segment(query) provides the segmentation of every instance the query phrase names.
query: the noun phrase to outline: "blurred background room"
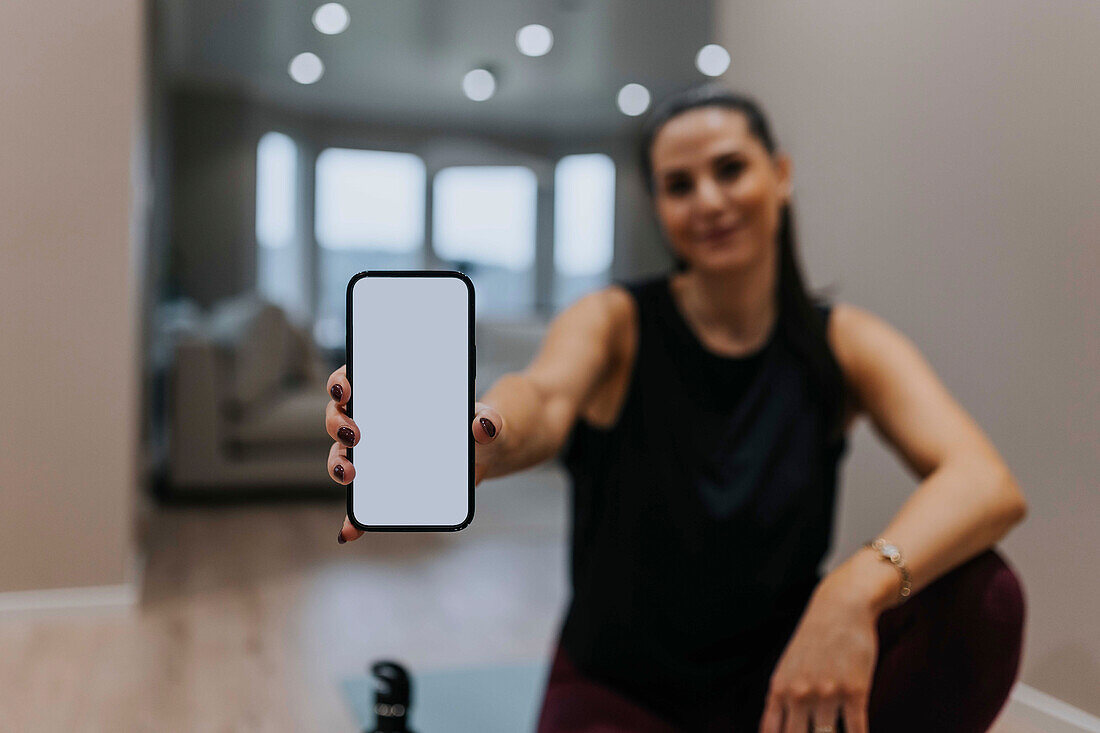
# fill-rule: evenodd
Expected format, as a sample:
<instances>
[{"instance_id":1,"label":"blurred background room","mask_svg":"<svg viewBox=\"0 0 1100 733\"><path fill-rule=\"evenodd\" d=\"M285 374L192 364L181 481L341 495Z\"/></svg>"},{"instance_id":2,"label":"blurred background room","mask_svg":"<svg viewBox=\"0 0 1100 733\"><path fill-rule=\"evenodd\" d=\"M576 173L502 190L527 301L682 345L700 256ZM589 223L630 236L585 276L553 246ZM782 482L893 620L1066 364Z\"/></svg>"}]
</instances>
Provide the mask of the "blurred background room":
<instances>
[{"instance_id":1,"label":"blurred background room","mask_svg":"<svg viewBox=\"0 0 1100 733\"><path fill-rule=\"evenodd\" d=\"M477 679L486 692L486 719L453 721L452 731L485 730L538 704L534 696L566 602L566 477L556 462L478 486L476 520L460 534L370 534L345 548L336 545L346 490L327 476L326 377L344 361L344 290L351 275L366 269L458 269L477 287L478 394L531 359L550 318L585 292L671 268L635 160L639 116L664 95L713 78L760 101L794 164L795 214L810 286L879 314L911 338L998 447L1030 502L1030 517L1001 547L1024 582L1029 611L1020 681L995 730L1005 733L1100 731L1100 425L1100 3L1090 0L976 2L836 0L343 0L343 4L284 0L20 0L5 5L0 37L0 724L4 730L360 730L366 723L367 663L393 657L440 686ZM845 466L833 559L844 558L885 524L915 481L862 423Z\"/></svg>"}]
</instances>

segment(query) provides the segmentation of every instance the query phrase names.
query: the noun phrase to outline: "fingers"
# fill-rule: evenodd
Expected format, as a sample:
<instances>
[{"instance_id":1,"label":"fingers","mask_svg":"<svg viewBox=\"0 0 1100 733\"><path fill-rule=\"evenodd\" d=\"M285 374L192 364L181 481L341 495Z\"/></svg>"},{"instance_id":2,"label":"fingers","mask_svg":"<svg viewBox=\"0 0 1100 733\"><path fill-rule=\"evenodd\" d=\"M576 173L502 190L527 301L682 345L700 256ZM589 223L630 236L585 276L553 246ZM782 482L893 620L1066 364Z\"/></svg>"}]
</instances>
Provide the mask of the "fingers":
<instances>
[{"instance_id":1,"label":"fingers","mask_svg":"<svg viewBox=\"0 0 1100 733\"><path fill-rule=\"evenodd\" d=\"M475 414L471 429L476 443L484 445L499 440L504 429L503 418L497 410L483 403L477 402L475 406Z\"/></svg>"},{"instance_id":2,"label":"fingers","mask_svg":"<svg viewBox=\"0 0 1100 733\"><path fill-rule=\"evenodd\" d=\"M355 470L353 465L346 455L347 449L343 447L338 443L334 443L330 449L328 460L328 467L329 475L336 481L341 484L347 485L355 478Z\"/></svg>"},{"instance_id":3,"label":"fingers","mask_svg":"<svg viewBox=\"0 0 1100 733\"><path fill-rule=\"evenodd\" d=\"M783 733L806 733L809 725L809 712L806 704L791 701L787 709Z\"/></svg>"},{"instance_id":4,"label":"fingers","mask_svg":"<svg viewBox=\"0 0 1100 733\"><path fill-rule=\"evenodd\" d=\"M349 541L354 541L363 535L363 531L352 525L349 519L346 516L342 527L338 536L338 540L339 544L343 544Z\"/></svg>"},{"instance_id":5,"label":"fingers","mask_svg":"<svg viewBox=\"0 0 1100 733\"><path fill-rule=\"evenodd\" d=\"M347 447L356 445L360 439L360 432L355 422L342 411L335 401L329 401L326 407L325 423L328 434L335 440Z\"/></svg>"},{"instance_id":6,"label":"fingers","mask_svg":"<svg viewBox=\"0 0 1100 733\"><path fill-rule=\"evenodd\" d=\"M783 715L783 706L779 700L773 695L769 695L767 699L759 730L759 733L782 733Z\"/></svg>"},{"instance_id":7,"label":"fingers","mask_svg":"<svg viewBox=\"0 0 1100 733\"><path fill-rule=\"evenodd\" d=\"M339 483L346 485L354 479L355 471L353 464L347 459L347 447L356 445L361 437L357 425L345 414L345 407L351 395L350 384L346 377L346 364L330 374L326 387L332 399L327 405L325 421L328 434L336 441L330 449L328 467L330 476ZM338 542L342 544L359 538L364 532L356 528L346 516L338 536Z\"/></svg>"},{"instance_id":8,"label":"fingers","mask_svg":"<svg viewBox=\"0 0 1100 733\"><path fill-rule=\"evenodd\" d=\"M866 698L860 698L851 700L845 702L843 709L846 733L868 733L869 728L867 710L868 707Z\"/></svg>"},{"instance_id":9,"label":"fingers","mask_svg":"<svg viewBox=\"0 0 1100 733\"><path fill-rule=\"evenodd\" d=\"M328 379L327 388L333 400L327 404L325 422L328 435L345 446L353 446L358 443L360 436L359 430L355 424L346 414L346 406L351 394L350 384L346 377L346 364L333 372Z\"/></svg>"},{"instance_id":10,"label":"fingers","mask_svg":"<svg viewBox=\"0 0 1100 733\"><path fill-rule=\"evenodd\" d=\"M813 707L812 722L812 726L811 730L827 730L836 731L840 705L839 701L835 696L818 701Z\"/></svg>"},{"instance_id":11,"label":"fingers","mask_svg":"<svg viewBox=\"0 0 1100 733\"><path fill-rule=\"evenodd\" d=\"M346 364L332 373L328 379L326 386L326 390L338 406L342 408L346 405L351 393L350 384L346 377Z\"/></svg>"},{"instance_id":12,"label":"fingers","mask_svg":"<svg viewBox=\"0 0 1100 733\"><path fill-rule=\"evenodd\" d=\"M809 689L795 688L768 693L758 733L804 733L808 729L812 731L823 730L837 731L838 721L843 713L847 733L868 733L866 697L842 697L839 693L826 691L814 696Z\"/></svg>"}]
</instances>

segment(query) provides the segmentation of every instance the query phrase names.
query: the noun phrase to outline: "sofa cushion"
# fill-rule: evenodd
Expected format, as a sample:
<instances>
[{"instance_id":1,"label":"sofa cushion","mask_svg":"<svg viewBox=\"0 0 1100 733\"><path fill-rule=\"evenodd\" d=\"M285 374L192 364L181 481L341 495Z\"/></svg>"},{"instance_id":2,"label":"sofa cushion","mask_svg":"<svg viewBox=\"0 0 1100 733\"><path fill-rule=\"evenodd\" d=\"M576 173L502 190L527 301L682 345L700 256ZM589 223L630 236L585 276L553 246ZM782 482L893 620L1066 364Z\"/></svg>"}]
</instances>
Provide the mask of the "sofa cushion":
<instances>
[{"instance_id":1,"label":"sofa cushion","mask_svg":"<svg viewBox=\"0 0 1100 733\"><path fill-rule=\"evenodd\" d=\"M317 461L323 467L327 452L333 441L325 430L325 409L330 398L324 390L324 385L306 385L298 389L285 392L271 402L252 411L230 426L230 439L237 447L250 450L265 450L276 451L290 448L317 449Z\"/></svg>"},{"instance_id":2,"label":"sofa cushion","mask_svg":"<svg viewBox=\"0 0 1100 733\"><path fill-rule=\"evenodd\" d=\"M227 411L232 415L243 415L263 407L265 402L275 399L287 381L291 366L291 340L288 321L281 309L253 294L247 294L219 303L212 311L208 325L208 335L225 357L224 394Z\"/></svg>"},{"instance_id":3,"label":"sofa cushion","mask_svg":"<svg viewBox=\"0 0 1100 733\"><path fill-rule=\"evenodd\" d=\"M292 384L300 384L304 382L313 381L315 386L323 390L328 373L324 359L308 329L288 323L288 378Z\"/></svg>"}]
</instances>

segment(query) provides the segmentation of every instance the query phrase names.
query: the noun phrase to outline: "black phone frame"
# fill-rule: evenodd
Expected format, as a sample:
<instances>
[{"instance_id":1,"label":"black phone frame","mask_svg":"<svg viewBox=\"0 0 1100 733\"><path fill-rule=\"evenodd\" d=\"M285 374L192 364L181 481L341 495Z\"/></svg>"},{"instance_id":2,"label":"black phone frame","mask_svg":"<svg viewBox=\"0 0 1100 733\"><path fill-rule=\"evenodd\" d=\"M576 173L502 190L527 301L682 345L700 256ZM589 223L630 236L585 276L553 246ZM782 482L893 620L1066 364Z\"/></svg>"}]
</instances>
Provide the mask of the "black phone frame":
<instances>
[{"instance_id":1,"label":"black phone frame","mask_svg":"<svg viewBox=\"0 0 1100 733\"><path fill-rule=\"evenodd\" d=\"M350 278L346 291L346 378L352 387L351 396L346 405L346 414L353 419L353 404L355 397L353 378L352 345L353 326L352 319L352 296L354 285L361 279L368 277L453 277L461 280L466 284L468 295L468 372L469 376L468 413L466 432L468 440L468 512L466 518L458 525L369 525L361 523L355 518L353 510L353 493L354 479L347 484L347 516L352 525L365 532L442 531L460 531L472 522L474 515L475 485L475 442L471 431L474 414L474 396L476 373L476 348L474 332L475 310L475 296L474 285L468 276L456 270L368 270L356 274ZM348 461L353 461L353 447L347 447Z\"/></svg>"}]
</instances>

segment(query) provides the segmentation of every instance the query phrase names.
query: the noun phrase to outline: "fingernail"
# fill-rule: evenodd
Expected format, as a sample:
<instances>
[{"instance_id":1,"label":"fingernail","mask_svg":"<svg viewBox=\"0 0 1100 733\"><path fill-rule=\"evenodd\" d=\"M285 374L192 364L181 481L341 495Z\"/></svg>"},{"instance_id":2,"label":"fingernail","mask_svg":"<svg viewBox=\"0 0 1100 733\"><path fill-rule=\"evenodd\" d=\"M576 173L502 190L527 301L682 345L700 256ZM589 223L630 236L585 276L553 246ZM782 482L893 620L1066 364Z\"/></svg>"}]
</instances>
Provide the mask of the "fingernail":
<instances>
[{"instance_id":1,"label":"fingernail","mask_svg":"<svg viewBox=\"0 0 1100 733\"><path fill-rule=\"evenodd\" d=\"M330 389L330 393L333 399L339 402L342 398L343 394L343 390L340 384L333 384Z\"/></svg>"},{"instance_id":2,"label":"fingernail","mask_svg":"<svg viewBox=\"0 0 1100 733\"><path fill-rule=\"evenodd\" d=\"M333 470L334 474L338 479L343 480L345 475L344 467L340 464L336 464Z\"/></svg>"},{"instance_id":3,"label":"fingernail","mask_svg":"<svg viewBox=\"0 0 1100 733\"><path fill-rule=\"evenodd\" d=\"M480 423L483 428L490 438L495 437L496 429L492 422L483 416L480 420Z\"/></svg>"},{"instance_id":4,"label":"fingernail","mask_svg":"<svg viewBox=\"0 0 1100 733\"><path fill-rule=\"evenodd\" d=\"M354 441L354 433L350 428L343 426L338 429L337 435L340 440L348 446L352 446Z\"/></svg>"},{"instance_id":5,"label":"fingernail","mask_svg":"<svg viewBox=\"0 0 1100 733\"><path fill-rule=\"evenodd\" d=\"M338 543L341 544L345 544L347 541L344 537L341 529L341 531L338 536Z\"/></svg>"}]
</instances>

